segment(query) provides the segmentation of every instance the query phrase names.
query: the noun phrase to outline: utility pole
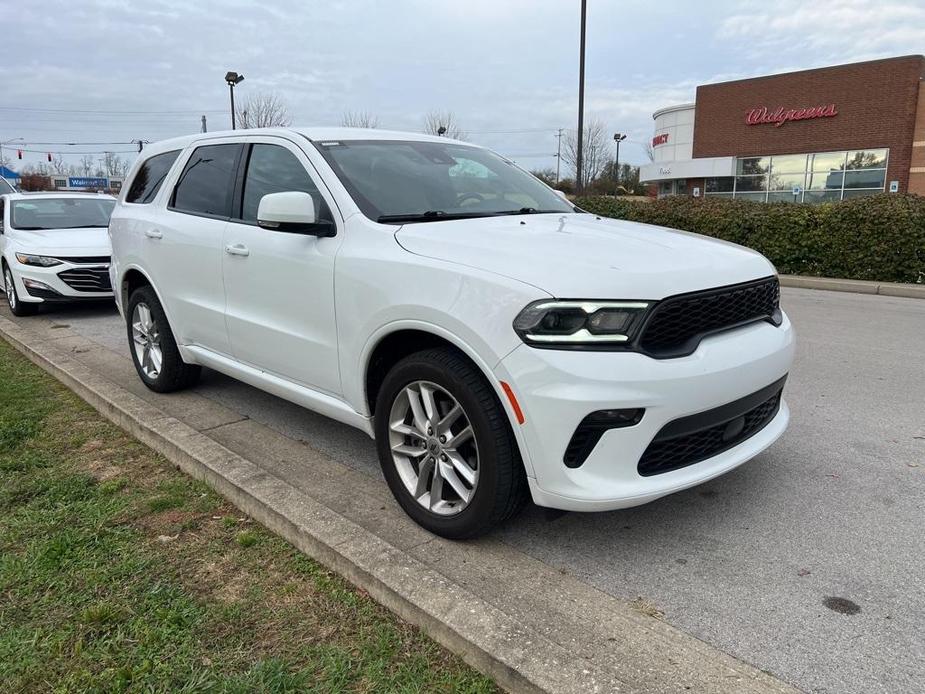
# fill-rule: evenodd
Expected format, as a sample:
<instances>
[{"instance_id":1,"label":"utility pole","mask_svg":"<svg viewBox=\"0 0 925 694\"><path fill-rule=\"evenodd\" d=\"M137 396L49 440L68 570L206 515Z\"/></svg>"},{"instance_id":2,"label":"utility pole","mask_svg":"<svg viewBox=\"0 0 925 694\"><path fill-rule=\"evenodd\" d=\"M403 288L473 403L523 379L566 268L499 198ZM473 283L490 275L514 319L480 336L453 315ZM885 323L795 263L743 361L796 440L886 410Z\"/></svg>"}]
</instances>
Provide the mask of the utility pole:
<instances>
[{"instance_id":1,"label":"utility pole","mask_svg":"<svg viewBox=\"0 0 925 694\"><path fill-rule=\"evenodd\" d=\"M207 133L207 122L206 115L202 115L201 118L201 133Z\"/></svg>"},{"instance_id":2,"label":"utility pole","mask_svg":"<svg viewBox=\"0 0 925 694\"><path fill-rule=\"evenodd\" d=\"M559 184L560 174L561 152L561 141L563 133L563 128L559 128L557 136L558 143L557 148L557 152L556 159L557 157L556 178L556 184Z\"/></svg>"},{"instance_id":3,"label":"utility pole","mask_svg":"<svg viewBox=\"0 0 925 694\"><path fill-rule=\"evenodd\" d=\"M581 1L580 46L579 89L577 146L576 169L576 192L580 195L583 191L583 122L584 116L583 112L584 106L585 63L586 19L587 0Z\"/></svg>"}]
</instances>

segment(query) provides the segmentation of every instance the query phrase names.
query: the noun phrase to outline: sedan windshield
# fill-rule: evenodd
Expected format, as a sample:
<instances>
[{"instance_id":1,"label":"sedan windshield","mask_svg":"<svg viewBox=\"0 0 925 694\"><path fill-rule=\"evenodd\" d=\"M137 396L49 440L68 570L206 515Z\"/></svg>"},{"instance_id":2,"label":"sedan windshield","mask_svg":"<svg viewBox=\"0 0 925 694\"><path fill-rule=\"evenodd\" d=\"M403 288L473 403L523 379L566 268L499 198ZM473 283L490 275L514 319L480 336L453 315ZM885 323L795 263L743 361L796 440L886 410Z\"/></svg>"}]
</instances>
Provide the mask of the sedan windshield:
<instances>
[{"instance_id":1,"label":"sedan windshield","mask_svg":"<svg viewBox=\"0 0 925 694\"><path fill-rule=\"evenodd\" d=\"M11 223L14 228L25 230L47 230L98 227L107 227L115 204L114 200L87 196L87 198L70 197L25 199L12 201L11 216Z\"/></svg>"},{"instance_id":2,"label":"sedan windshield","mask_svg":"<svg viewBox=\"0 0 925 694\"><path fill-rule=\"evenodd\" d=\"M324 141L314 143L368 218L386 223L432 221L511 214L568 213L575 211L575 207L533 177L498 155L486 149L452 143L411 141L354 140L350 141Z\"/></svg>"}]
</instances>

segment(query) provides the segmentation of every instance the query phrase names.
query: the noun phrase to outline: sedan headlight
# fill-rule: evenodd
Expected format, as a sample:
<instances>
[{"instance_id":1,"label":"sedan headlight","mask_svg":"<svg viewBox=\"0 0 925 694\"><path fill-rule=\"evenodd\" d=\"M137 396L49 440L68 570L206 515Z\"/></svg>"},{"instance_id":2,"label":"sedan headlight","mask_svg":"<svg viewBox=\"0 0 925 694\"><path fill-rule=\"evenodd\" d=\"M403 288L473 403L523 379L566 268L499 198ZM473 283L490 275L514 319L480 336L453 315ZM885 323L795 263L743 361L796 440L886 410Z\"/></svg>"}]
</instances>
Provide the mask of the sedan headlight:
<instances>
[{"instance_id":1,"label":"sedan headlight","mask_svg":"<svg viewBox=\"0 0 925 694\"><path fill-rule=\"evenodd\" d=\"M19 253L14 254L18 262L25 265L29 265L45 267L49 267L62 264L62 261L52 257Z\"/></svg>"},{"instance_id":2,"label":"sedan headlight","mask_svg":"<svg viewBox=\"0 0 925 694\"><path fill-rule=\"evenodd\" d=\"M514 320L513 327L520 337L528 344L543 346L581 347L586 346L606 347L631 342L638 330L651 303L642 301L617 301L542 300L529 304Z\"/></svg>"}]
</instances>

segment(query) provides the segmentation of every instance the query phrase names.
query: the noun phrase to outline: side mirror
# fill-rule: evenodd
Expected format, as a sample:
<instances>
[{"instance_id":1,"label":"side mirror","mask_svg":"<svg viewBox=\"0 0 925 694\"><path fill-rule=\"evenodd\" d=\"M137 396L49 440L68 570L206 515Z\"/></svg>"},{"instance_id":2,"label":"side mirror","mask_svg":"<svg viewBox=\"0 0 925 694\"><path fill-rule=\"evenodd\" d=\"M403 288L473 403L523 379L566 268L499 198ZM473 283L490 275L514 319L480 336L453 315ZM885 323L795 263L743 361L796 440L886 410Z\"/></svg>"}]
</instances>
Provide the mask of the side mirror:
<instances>
[{"instance_id":1,"label":"side mirror","mask_svg":"<svg viewBox=\"0 0 925 694\"><path fill-rule=\"evenodd\" d=\"M568 201L568 195L563 191L558 189L554 189L556 194L558 195L565 200Z\"/></svg>"},{"instance_id":2,"label":"side mirror","mask_svg":"<svg viewBox=\"0 0 925 694\"><path fill-rule=\"evenodd\" d=\"M316 215L314 199L308 193L293 191L267 194L263 196L258 204L257 222L260 227L273 231L328 237L333 236L335 232L334 224L328 220L319 220Z\"/></svg>"}]
</instances>

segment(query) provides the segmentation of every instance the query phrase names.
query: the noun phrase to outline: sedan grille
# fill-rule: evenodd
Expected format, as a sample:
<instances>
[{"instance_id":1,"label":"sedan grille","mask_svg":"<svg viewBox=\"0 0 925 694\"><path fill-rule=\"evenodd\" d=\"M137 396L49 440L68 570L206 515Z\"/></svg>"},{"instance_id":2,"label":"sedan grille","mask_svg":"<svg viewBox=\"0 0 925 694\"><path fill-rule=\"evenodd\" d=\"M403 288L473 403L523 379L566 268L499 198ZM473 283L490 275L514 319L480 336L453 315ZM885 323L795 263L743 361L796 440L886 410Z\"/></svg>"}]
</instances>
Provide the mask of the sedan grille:
<instances>
[{"instance_id":1,"label":"sedan grille","mask_svg":"<svg viewBox=\"0 0 925 694\"><path fill-rule=\"evenodd\" d=\"M639 345L643 352L657 358L685 356L695 351L701 339L706 335L764 319L779 324L780 320L779 298L780 294L778 277L769 277L757 281L669 297L656 305L642 329Z\"/></svg>"},{"instance_id":2,"label":"sedan grille","mask_svg":"<svg viewBox=\"0 0 925 694\"><path fill-rule=\"evenodd\" d=\"M668 472L700 462L738 445L759 432L774 418L780 407L785 377L773 384L744 398L714 409L672 421L662 428L641 456L637 469L640 475L647 476Z\"/></svg>"},{"instance_id":3,"label":"sedan grille","mask_svg":"<svg viewBox=\"0 0 925 694\"><path fill-rule=\"evenodd\" d=\"M90 264L94 265L105 264L109 264L111 260L110 256L85 256L75 257L53 256L60 260L74 264Z\"/></svg>"},{"instance_id":4,"label":"sedan grille","mask_svg":"<svg viewBox=\"0 0 925 694\"><path fill-rule=\"evenodd\" d=\"M84 292L112 292L112 287L109 275L108 268L74 268L58 273L58 277L71 288L77 291Z\"/></svg>"}]
</instances>

